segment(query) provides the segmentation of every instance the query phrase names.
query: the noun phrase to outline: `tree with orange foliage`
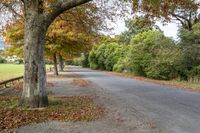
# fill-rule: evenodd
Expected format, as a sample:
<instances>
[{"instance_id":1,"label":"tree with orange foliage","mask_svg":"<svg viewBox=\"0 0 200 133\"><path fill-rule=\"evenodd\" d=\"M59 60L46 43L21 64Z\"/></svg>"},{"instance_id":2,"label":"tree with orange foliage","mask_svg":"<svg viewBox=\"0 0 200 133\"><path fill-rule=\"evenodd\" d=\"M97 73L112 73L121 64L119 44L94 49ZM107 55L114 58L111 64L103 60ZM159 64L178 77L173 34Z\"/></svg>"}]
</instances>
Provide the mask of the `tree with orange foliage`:
<instances>
[{"instance_id":1,"label":"tree with orange foliage","mask_svg":"<svg viewBox=\"0 0 200 133\"><path fill-rule=\"evenodd\" d=\"M84 4L89 2L93 0L0 0L0 10L4 12L11 11L14 15L18 16L24 20L24 57L25 67L24 80L23 91L21 100L20 104L23 106L34 107L41 107L48 106L48 98L46 90L46 78L45 71L44 52L45 36L49 27L54 20L59 16L66 11L83 4ZM153 13L157 16L158 13L163 12L162 15L167 17L169 12L171 15L177 9L179 9L179 7L190 6L193 8L193 3L188 3L187 0L167 0L166 2L163 0L142 0L142 10L150 12L148 13ZM110 1L103 1L102 9L106 7L105 2L108 6ZM117 5L116 4L120 1L124 2L128 0L119 0L113 4ZM133 0L135 6L139 0ZM109 8L108 11L113 9ZM158 10L158 12L155 11Z\"/></svg>"}]
</instances>

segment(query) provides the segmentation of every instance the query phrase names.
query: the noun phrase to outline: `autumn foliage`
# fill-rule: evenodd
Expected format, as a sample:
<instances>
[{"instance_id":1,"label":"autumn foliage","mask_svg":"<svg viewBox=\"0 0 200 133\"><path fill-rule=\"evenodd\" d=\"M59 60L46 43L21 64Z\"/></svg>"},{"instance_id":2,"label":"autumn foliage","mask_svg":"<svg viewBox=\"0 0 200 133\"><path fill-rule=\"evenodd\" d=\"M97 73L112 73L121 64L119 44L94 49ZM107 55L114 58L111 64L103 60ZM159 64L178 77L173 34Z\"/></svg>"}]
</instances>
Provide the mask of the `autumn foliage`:
<instances>
[{"instance_id":1,"label":"autumn foliage","mask_svg":"<svg viewBox=\"0 0 200 133\"><path fill-rule=\"evenodd\" d=\"M0 127L0 131L7 130L20 127L23 126L33 123L37 123L49 121L53 120L60 121L89 121L94 120L98 118L104 114L104 110L102 107L95 105L93 101L96 98L92 96L73 96L69 97L58 97L60 98L53 97L49 98L50 104L49 108L33 109L17 108L17 102L18 98L6 97L0 97Z\"/></svg>"}]
</instances>

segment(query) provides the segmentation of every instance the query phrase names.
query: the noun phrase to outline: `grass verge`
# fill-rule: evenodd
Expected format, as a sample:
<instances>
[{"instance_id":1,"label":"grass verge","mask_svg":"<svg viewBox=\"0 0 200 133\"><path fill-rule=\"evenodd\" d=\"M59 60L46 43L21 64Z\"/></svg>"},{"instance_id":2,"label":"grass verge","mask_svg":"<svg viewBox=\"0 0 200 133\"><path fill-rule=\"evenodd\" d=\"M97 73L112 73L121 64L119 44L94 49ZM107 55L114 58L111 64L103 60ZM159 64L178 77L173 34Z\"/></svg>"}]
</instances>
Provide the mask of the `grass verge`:
<instances>
[{"instance_id":1,"label":"grass verge","mask_svg":"<svg viewBox=\"0 0 200 133\"><path fill-rule=\"evenodd\" d=\"M17 107L18 99L19 98L13 97L0 97L0 131L7 130L20 127L23 126L33 123L38 123L52 120L61 121L91 121L96 119L100 117L104 114L104 110L102 107L98 106L94 103L94 97L90 96L74 96L70 97L50 97L49 99L49 103L50 103L49 107L40 109L33 109L21 108Z\"/></svg>"},{"instance_id":2,"label":"grass verge","mask_svg":"<svg viewBox=\"0 0 200 133\"><path fill-rule=\"evenodd\" d=\"M200 84L198 83L192 83L185 81L181 81L171 80L167 81L169 80L157 80L144 77L138 76L133 75L135 74L127 73L123 73L111 72L107 72L106 70L106 73L110 73L110 74L123 77L132 79L141 80L147 82L155 83L158 84L166 86L171 86L175 87L179 89L195 92L199 92L200 94Z\"/></svg>"},{"instance_id":3,"label":"grass verge","mask_svg":"<svg viewBox=\"0 0 200 133\"><path fill-rule=\"evenodd\" d=\"M22 64L0 64L0 72L1 78L0 76L0 81L5 80L16 77L21 76L23 75L24 71L24 65ZM47 69L51 67L51 65L46 65L46 67Z\"/></svg>"}]
</instances>

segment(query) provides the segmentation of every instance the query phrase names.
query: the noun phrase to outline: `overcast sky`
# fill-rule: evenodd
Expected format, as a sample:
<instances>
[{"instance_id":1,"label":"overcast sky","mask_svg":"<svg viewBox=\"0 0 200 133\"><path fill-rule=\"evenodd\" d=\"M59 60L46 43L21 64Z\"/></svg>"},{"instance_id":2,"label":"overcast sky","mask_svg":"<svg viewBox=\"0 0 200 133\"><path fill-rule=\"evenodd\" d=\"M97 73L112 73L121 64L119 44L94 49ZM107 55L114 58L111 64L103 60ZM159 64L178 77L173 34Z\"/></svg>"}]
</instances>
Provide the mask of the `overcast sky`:
<instances>
[{"instance_id":1,"label":"overcast sky","mask_svg":"<svg viewBox=\"0 0 200 133\"><path fill-rule=\"evenodd\" d=\"M164 25L160 22L159 21L155 23L157 24L155 25L158 25L164 33L166 36L171 37L176 40L177 40L178 24L173 22L174 23L169 23ZM112 31L111 35L119 34L126 30L125 24L123 20L117 20L116 22L111 25L114 27L113 33Z\"/></svg>"}]
</instances>

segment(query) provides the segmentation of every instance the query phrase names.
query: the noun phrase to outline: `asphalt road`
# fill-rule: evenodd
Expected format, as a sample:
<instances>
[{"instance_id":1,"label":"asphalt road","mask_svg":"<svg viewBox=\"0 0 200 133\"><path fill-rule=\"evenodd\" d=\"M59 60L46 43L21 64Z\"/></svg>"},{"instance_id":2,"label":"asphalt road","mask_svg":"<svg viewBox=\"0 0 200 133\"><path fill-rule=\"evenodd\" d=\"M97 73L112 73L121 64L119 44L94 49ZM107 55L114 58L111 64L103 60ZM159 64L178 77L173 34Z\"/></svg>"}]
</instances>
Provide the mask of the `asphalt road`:
<instances>
[{"instance_id":1,"label":"asphalt road","mask_svg":"<svg viewBox=\"0 0 200 133\"><path fill-rule=\"evenodd\" d=\"M168 87L156 84L137 80L129 79L104 73L105 72L94 71L89 69L85 69L78 67L71 67L70 71L74 72L78 74L83 78L89 80L108 91L114 96L123 101L127 108L136 110L143 114L147 117L154 120L162 130L162 132L167 133L200 133L200 94L181 90L172 87ZM123 103L118 103L121 104Z\"/></svg>"}]
</instances>

